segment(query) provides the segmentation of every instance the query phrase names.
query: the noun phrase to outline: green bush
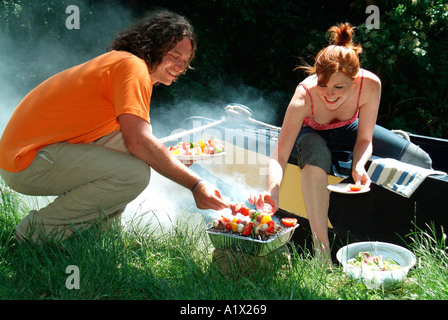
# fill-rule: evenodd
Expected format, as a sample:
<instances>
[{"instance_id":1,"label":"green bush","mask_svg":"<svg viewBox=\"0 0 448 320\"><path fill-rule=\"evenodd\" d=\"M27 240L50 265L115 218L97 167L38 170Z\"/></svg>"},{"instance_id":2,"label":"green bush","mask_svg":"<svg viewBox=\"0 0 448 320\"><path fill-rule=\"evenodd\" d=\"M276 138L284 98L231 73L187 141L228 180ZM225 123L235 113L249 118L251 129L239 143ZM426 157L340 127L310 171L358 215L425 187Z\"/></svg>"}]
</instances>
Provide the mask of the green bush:
<instances>
[{"instance_id":1,"label":"green bush","mask_svg":"<svg viewBox=\"0 0 448 320\"><path fill-rule=\"evenodd\" d=\"M363 24L358 27L357 38L364 48L363 65L374 72L381 78L383 86L382 100L379 121L392 128L403 128L412 132L439 137L448 135L448 124L444 121L448 114L448 102L446 91L448 84L448 54L447 50L448 30L448 4L444 1L401 1L402 2L381 15L381 24L378 30L370 30Z\"/></svg>"}]
</instances>

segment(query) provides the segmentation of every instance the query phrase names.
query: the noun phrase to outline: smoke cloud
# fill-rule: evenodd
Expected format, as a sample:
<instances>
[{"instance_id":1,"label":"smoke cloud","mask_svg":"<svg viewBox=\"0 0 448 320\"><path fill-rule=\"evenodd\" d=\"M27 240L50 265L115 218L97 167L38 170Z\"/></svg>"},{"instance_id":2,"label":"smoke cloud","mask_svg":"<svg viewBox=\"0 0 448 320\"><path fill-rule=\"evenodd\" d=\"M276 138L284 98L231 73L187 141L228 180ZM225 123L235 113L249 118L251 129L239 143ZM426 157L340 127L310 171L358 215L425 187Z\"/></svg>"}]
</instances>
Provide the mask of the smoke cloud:
<instances>
[{"instance_id":1,"label":"smoke cloud","mask_svg":"<svg viewBox=\"0 0 448 320\"><path fill-rule=\"evenodd\" d=\"M81 19L79 29L67 29L65 20L52 21L54 28L62 28L60 40L56 41L48 41L44 34L39 35L37 30L42 21L36 21L35 12L28 12L20 17L29 23L37 25L30 28L35 32L33 41L27 43L20 39L14 39L0 32L0 87L0 134L2 133L15 108L30 90L49 77L65 69L88 60L104 52L116 33L130 25L135 19L129 9L111 1L96 5L95 10L90 12L86 2L80 1L72 1L57 9L65 11L67 5L79 6ZM224 108L227 104L235 102L245 105L252 109L255 119L269 123L276 118L276 108L266 101L257 89L241 85L227 86L218 78L213 86L217 91L222 93L222 99L207 102L187 100L177 96L172 103L156 106L152 104L151 118L154 134L159 138L171 135L187 117L197 116L218 120L226 115ZM179 214L198 213L190 191L163 177L153 170L150 185L139 197L129 204L123 217L124 222L135 222L140 225L155 225L156 227L169 228L179 219ZM252 191L245 181L243 173L217 177L210 173L199 164L194 164L191 168L222 189L223 193L227 200L244 202ZM49 200L32 197L25 197L32 209L47 204ZM200 213L205 218L215 216L216 212L204 211ZM172 201L172 194L176 194L176 201ZM152 94L157 96L157 87ZM178 81L182 81L182 76Z\"/></svg>"}]
</instances>

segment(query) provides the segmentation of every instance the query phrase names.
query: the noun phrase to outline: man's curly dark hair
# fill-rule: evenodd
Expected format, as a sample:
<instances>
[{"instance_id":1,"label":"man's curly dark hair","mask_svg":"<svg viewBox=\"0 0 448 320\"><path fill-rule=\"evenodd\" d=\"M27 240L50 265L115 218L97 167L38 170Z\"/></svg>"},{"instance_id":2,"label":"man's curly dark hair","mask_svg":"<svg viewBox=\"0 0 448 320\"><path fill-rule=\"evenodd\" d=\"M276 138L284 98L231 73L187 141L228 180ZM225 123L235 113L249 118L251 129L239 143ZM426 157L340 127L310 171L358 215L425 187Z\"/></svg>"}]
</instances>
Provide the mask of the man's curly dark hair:
<instances>
[{"instance_id":1,"label":"man's curly dark hair","mask_svg":"<svg viewBox=\"0 0 448 320\"><path fill-rule=\"evenodd\" d=\"M183 16L167 10L157 10L149 13L136 23L117 35L108 48L108 50L123 50L133 54L145 61L151 73L162 61L164 55L173 48L185 37L191 39L192 49L191 55L186 66L185 71L190 68L190 64L194 57L197 45L196 37L191 23Z\"/></svg>"}]
</instances>

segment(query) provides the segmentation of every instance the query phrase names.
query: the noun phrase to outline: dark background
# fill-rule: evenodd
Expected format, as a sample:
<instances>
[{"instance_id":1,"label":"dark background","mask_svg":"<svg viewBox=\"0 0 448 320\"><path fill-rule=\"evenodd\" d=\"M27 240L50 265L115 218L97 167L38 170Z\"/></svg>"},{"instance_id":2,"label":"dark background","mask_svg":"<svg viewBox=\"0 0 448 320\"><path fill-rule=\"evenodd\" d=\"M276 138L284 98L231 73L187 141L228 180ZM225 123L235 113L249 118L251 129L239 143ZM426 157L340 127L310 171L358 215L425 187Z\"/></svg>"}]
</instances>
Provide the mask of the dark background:
<instances>
[{"instance_id":1,"label":"dark background","mask_svg":"<svg viewBox=\"0 0 448 320\"><path fill-rule=\"evenodd\" d=\"M281 125L285 111L296 86L307 75L293 69L302 63L300 59L312 64L317 53L328 44L327 29L339 22L349 22L357 27L354 41L363 45L364 51L361 56L362 67L376 73L382 81L383 91L378 123L390 129L402 129L413 133L448 138L447 112L448 64L448 1L346 1L227 0L121 1L16 1L0 0L0 84L3 88L0 99L4 101L7 93L13 91L17 98L5 100L16 102L34 87L54 73L103 53L115 35L149 10L156 8L166 8L184 15L191 20L198 37L198 51L191 70L170 87L158 86L154 92L151 108L154 112L170 103L192 100L209 104L221 104L244 90L245 101L250 108L257 110L260 99L276 111L267 120L272 124ZM69 15L64 11L68 5L77 5L80 9L81 26L79 30L68 30L64 24ZM369 30L365 24L371 13L366 13L367 5L376 5L380 11L380 28Z\"/></svg>"}]
</instances>

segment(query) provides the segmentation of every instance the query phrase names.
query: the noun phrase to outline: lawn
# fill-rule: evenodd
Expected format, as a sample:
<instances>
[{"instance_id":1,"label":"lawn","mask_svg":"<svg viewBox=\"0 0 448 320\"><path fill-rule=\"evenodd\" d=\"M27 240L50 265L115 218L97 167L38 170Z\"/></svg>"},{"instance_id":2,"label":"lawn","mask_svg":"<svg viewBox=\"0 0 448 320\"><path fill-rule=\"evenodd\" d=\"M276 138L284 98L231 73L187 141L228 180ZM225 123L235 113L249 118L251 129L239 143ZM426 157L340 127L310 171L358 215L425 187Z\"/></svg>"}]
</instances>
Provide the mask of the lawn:
<instances>
[{"instance_id":1,"label":"lawn","mask_svg":"<svg viewBox=\"0 0 448 320\"><path fill-rule=\"evenodd\" d=\"M2 185L0 204L0 300L153 300L200 301L241 300L245 301L318 300L448 300L447 246L446 238L436 239L431 235L417 230L408 236L414 240L409 248L417 256L417 264L411 270L405 283L392 290L369 290L362 284L346 277L337 263L331 268L325 267L313 258L311 253L293 244L287 245L290 260L281 254L273 255L267 259L244 261L234 254L224 264L217 254L204 231L205 224L199 215L191 214L183 221L178 221L170 230L116 227L106 232L92 228L64 241L52 241L39 245L30 243L18 244L13 235L15 226L28 210L17 194Z\"/></svg>"}]
</instances>

